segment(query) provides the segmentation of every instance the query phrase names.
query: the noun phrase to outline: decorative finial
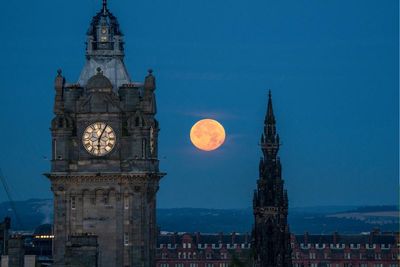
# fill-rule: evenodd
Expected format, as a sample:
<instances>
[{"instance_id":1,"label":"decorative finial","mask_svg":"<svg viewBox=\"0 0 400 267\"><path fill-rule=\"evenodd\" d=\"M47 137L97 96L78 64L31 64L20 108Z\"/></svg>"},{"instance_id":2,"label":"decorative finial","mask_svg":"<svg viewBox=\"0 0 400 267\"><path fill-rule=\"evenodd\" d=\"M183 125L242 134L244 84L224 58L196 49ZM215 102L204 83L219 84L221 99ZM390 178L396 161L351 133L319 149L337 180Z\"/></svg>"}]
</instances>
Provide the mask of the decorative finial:
<instances>
[{"instance_id":1,"label":"decorative finial","mask_svg":"<svg viewBox=\"0 0 400 267\"><path fill-rule=\"evenodd\" d=\"M96 67L98 68L95 70L97 70L97 74L102 74L102 71L100 67Z\"/></svg>"},{"instance_id":2,"label":"decorative finial","mask_svg":"<svg viewBox=\"0 0 400 267\"><path fill-rule=\"evenodd\" d=\"M272 95L271 92L271 91L270 89L268 95L271 100Z\"/></svg>"},{"instance_id":3,"label":"decorative finial","mask_svg":"<svg viewBox=\"0 0 400 267\"><path fill-rule=\"evenodd\" d=\"M103 0L103 12L105 15L107 8L107 0Z\"/></svg>"},{"instance_id":4,"label":"decorative finial","mask_svg":"<svg viewBox=\"0 0 400 267\"><path fill-rule=\"evenodd\" d=\"M148 69L148 73L151 75L153 72L153 70L152 69Z\"/></svg>"},{"instance_id":5,"label":"decorative finial","mask_svg":"<svg viewBox=\"0 0 400 267\"><path fill-rule=\"evenodd\" d=\"M61 68L60 67L57 71L58 76L61 76L62 72Z\"/></svg>"}]
</instances>

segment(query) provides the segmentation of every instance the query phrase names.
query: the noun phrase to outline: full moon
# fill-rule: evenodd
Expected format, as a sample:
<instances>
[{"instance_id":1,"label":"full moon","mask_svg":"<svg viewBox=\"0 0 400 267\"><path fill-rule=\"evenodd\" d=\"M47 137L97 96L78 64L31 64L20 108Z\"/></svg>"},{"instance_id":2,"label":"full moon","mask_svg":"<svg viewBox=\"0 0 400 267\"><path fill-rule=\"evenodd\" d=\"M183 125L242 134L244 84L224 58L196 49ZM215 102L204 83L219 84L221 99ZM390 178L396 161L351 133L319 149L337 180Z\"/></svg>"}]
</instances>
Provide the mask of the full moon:
<instances>
[{"instance_id":1,"label":"full moon","mask_svg":"<svg viewBox=\"0 0 400 267\"><path fill-rule=\"evenodd\" d=\"M218 121L210 119L203 119L194 124L190 132L190 139L194 146L201 150L207 151L211 151L216 149L220 147L224 143L225 139L225 132L224 128Z\"/></svg>"}]
</instances>

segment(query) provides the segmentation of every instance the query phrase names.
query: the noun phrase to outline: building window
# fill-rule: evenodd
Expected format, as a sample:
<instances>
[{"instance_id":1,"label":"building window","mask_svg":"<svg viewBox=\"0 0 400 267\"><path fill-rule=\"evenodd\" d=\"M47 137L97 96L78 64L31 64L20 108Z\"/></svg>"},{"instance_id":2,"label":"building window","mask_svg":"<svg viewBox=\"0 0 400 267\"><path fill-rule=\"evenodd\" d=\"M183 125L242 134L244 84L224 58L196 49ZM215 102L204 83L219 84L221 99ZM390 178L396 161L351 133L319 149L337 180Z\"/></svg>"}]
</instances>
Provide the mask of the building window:
<instances>
[{"instance_id":1,"label":"building window","mask_svg":"<svg viewBox=\"0 0 400 267\"><path fill-rule=\"evenodd\" d=\"M125 209L129 209L129 196L125 196L124 199L124 207Z\"/></svg>"},{"instance_id":2,"label":"building window","mask_svg":"<svg viewBox=\"0 0 400 267\"><path fill-rule=\"evenodd\" d=\"M347 259L351 259L351 254L349 253L344 253L344 258Z\"/></svg>"},{"instance_id":3,"label":"building window","mask_svg":"<svg viewBox=\"0 0 400 267\"><path fill-rule=\"evenodd\" d=\"M74 210L76 209L76 198L77 197L73 196L71 198L71 209Z\"/></svg>"},{"instance_id":4,"label":"building window","mask_svg":"<svg viewBox=\"0 0 400 267\"><path fill-rule=\"evenodd\" d=\"M314 253L309 253L309 258L311 259L315 259L316 258L316 254Z\"/></svg>"},{"instance_id":5,"label":"building window","mask_svg":"<svg viewBox=\"0 0 400 267\"><path fill-rule=\"evenodd\" d=\"M143 138L142 141L142 158L146 158L146 156L147 152L146 154L147 148L147 143L145 138Z\"/></svg>"},{"instance_id":6,"label":"building window","mask_svg":"<svg viewBox=\"0 0 400 267\"><path fill-rule=\"evenodd\" d=\"M124 245L127 246L129 245L129 233L124 233Z\"/></svg>"}]
</instances>

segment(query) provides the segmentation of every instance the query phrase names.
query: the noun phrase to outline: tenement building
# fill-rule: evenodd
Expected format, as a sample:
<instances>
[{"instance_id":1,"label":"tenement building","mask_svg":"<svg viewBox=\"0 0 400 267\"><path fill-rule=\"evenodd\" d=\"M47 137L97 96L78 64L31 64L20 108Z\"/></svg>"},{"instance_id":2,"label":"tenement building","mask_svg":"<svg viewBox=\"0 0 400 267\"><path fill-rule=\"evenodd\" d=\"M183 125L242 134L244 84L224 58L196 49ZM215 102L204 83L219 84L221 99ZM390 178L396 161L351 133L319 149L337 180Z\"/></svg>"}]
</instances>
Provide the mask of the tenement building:
<instances>
[{"instance_id":1,"label":"tenement building","mask_svg":"<svg viewBox=\"0 0 400 267\"><path fill-rule=\"evenodd\" d=\"M399 251L400 240L399 239L399 233L381 233L376 230L367 235L341 235L337 233L330 235L311 235L307 233L297 236L292 236L293 262L293 267L360 267L399 267L400 256Z\"/></svg>"},{"instance_id":2,"label":"tenement building","mask_svg":"<svg viewBox=\"0 0 400 267\"><path fill-rule=\"evenodd\" d=\"M377 230L368 234L352 235L343 235L336 233L329 235L318 235L305 233L304 235L291 235L290 244L292 251L291 258L295 267L399 267L400 256L399 251L400 240L399 233L381 233ZM215 267L238 266L252 266L251 259L252 252L250 235L244 234L225 234L219 233L213 234L165 233L159 233L157 253L157 267Z\"/></svg>"},{"instance_id":3,"label":"tenement building","mask_svg":"<svg viewBox=\"0 0 400 267\"><path fill-rule=\"evenodd\" d=\"M159 180L164 174L159 172L159 163L157 154L159 125L156 119L155 78L150 70L143 84L132 81L124 64L124 46L123 35L116 17L108 9L107 2L103 1L102 9L93 17L87 33L86 48L86 62L77 83L68 83L59 70L55 80L54 118L51 123L52 149L51 172L46 175L51 182L51 189L54 194L54 266L95 266L114 267L155 266L156 241L157 237L155 209L156 205L156 193L159 187ZM85 258L79 249L90 251L90 258Z\"/></svg>"},{"instance_id":4,"label":"tenement building","mask_svg":"<svg viewBox=\"0 0 400 267\"><path fill-rule=\"evenodd\" d=\"M253 239L254 259L254 266L261 267L288 267L292 266L289 228L287 223L288 209L288 198L286 190L284 190L284 182L282 178L282 172L281 163L278 154L280 144L280 140L276 130L276 122L273 110L271 92L269 92L269 96L267 110L264 123L264 131L261 137L261 147L263 156L260 160L259 167L259 178L257 182L257 188L254 193L253 203L254 221L254 226L252 234Z\"/></svg>"},{"instance_id":5,"label":"tenement building","mask_svg":"<svg viewBox=\"0 0 400 267\"><path fill-rule=\"evenodd\" d=\"M231 267L236 262L248 266L251 261L250 256L251 237L247 234L239 234L235 233L227 234L220 233L214 234L205 234L197 233L193 234L185 233L173 233L163 232L158 236L157 267Z\"/></svg>"}]
</instances>

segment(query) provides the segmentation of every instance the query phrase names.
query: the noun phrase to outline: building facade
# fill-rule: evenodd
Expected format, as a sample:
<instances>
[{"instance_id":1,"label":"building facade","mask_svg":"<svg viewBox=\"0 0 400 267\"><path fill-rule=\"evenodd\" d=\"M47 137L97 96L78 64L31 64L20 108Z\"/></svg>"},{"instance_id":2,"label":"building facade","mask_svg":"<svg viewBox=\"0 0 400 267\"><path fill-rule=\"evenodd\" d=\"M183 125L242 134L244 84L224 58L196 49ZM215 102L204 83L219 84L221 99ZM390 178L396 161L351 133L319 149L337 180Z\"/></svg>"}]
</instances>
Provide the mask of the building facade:
<instances>
[{"instance_id":1,"label":"building facade","mask_svg":"<svg viewBox=\"0 0 400 267\"><path fill-rule=\"evenodd\" d=\"M203 234L197 233L193 234L185 233L161 233L158 238L157 267L229 267L237 261L247 265L251 261L250 254L251 238L249 234L236 234L238 233L226 234L221 233L215 234Z\"/></svg>"},{"instance_id":2,"label":"building facade","mask_svg":"<svg viewBox=\"0 0 400 267\"><path fill-rule=\"evenodd\" d=\"M399 267L400 255L400 244L399 233L381 233L377 230L368 234L352 235L341 235L337 233L330 235L316 235L307 233L303 235L291 235L290 244L292 251L291 257L294 267ZM215 267L238 266L253 266L249 260L252 256L251 241L250 236L246 234L203 234L197 233L193 234L185 233L160 233L158 238L157 259L157 267Z\"/></svg>"},{"instance_id":3,"label":"building facade","mask_svg":"<svg viewBox=\"0 0 400 267\"><path fill-rule=\"evenodd\" d=\"M269 92L267 111L264 123L264 131L261 137L261 145L263 156L260 160L259 167L259 178L257 182L257 188L254 193L253 206L254 218L255 218L253 231L254 265L261 267L288 267L292 266L291 257L290 236L289 227L287 222L288 210L288 198L286 190L284 190L284 182L282 178L281 164L278 155L280 144L279 135L277 134L275 117L273 111L271 92Z\"/></svg>"},{"instance_id":4,"label":"building facade","mask_svg":"<svg viewBox=\"0 0 400 267\"><path fill-rule=\"evenodd\" d=\"M341 235L337 233L330 235L311 235L307 233L303 235L292 236L292 245L293 251L292 255L294 267L386 267L399 267L400 256L399 251L399 233L379 233L379 231L374 231L369 234L361 235Z\"/></svg>"},{"instance_id":5,"label":"building facade","mask_svg":"<svg viewBox=\"0 0 400 267\"><path fill-rule=\"evenodd\" d=\"M8 254L8 243L9 235L11 224L11 218L6 216L2 222L0 222L0 256Z\"/></svg>"},{"instance_id":6,"label":"building facade","mask_svg":"<svg viewBox=\"0 0 400 267\"><path fill-rule=\"evenodd\" d=\"M68 83L59 70L55 80L54 118L51 123L52 149L51 172L45 175L51 180L51 189L54 195L54 231L53 254L55 266L65 266L71 262L67 257L67 245L73 241L79 244L79 235L86 244L88 235L97 236L98 252L98 266L114 267L154 266L157 233L155 209L159 180L164 174L159 172L159 163L157 154L159 125L156 119L155 78L150 70L143 83L132 81L124 64L124 48L123 35L116 17L108 9L107 2L103 1L102 9L93 17L87 35L86 62L77 83Z\"/></svg>"}]
</instances>

